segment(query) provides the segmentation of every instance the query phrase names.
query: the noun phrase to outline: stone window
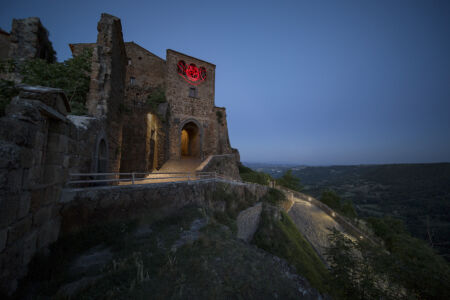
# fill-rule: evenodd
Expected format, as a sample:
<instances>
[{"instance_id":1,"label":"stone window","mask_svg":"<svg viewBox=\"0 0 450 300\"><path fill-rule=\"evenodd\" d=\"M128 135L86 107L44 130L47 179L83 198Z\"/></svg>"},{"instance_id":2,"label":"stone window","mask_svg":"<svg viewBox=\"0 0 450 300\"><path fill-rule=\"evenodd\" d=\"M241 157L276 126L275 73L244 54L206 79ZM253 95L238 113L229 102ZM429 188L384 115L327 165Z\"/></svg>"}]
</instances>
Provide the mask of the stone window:
<instances>
[{"instance_id":1,"label":"stone window","mask_svg":"<svg viewBox=\"0 0 450 300\"><path fill-rule=\"evenodd\" d=\"M177 65L177 72L182 75L185 75L186 73L186 65L184 61L180 60Z\"/></svg>"},{"instance_id":2,"label":"stone window","mask_svg":"<svg viewBox=\"0 0 450 300\"><path fill-rule=\"evenodd\" d=\"M136 78L134 77L130 77L130 85L135 85L136 83Z\"/></svg>"},{"instance_id":3,"label":"stone window","mask_svg":"<svg viewBox=\"0 0 450 300\"><path fill-rule=\"evenodd\" d=\"M197 98L197 88L195 87L190 87L189 90L189 97L196 98Z\"/></svg>"},{"instance_id":4,"label":"stone window","mask_svg":"<svg viewBox=\"0 0 450 300\"><path fill-rule=\"evenodd\" d=\"M131 65L132 63L132 61L129 57L128 59L128 65Z\"/></svg>"},{"instance_id":5,"label":"stone window","mask_svg":"<svg viewBox=\"0 0 450 300\"><path fill-rule=\"evenodd\" d=\"M203 81L206 81L207 76L206 69L204 67L200 67L199 70L200 79Z\"/></svg>"}]
</instances>

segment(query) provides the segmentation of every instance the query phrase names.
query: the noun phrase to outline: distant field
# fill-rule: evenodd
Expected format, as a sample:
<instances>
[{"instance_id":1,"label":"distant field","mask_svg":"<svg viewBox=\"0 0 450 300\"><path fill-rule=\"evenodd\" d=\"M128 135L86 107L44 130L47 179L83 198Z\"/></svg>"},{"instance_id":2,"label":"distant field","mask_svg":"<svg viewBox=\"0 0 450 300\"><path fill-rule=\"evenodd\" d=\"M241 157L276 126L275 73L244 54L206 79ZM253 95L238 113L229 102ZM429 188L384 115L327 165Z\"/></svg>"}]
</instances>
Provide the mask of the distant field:
<instances>
[{"instance_id":1,"label":"distant field","mask_svg":"<svg viewBox=\"0 0 450 300\"><path fill-rule=\"evenodd\" d=\"M326 189L334 190L343 198L352 200L356 207L358 213L361 217L390 215L404 220L409 231L415 236L430 242L430 234L433 247L448 260L450 260L450 163L439 163L435 164L406 164L384 165L339 166L317 167L295 166L282 166L258 164L245 164L256 170L268 173L274 177L279 177L288 169L293 169L293 174L301 179L305 192L317 197Z\"/></svg>"}]
</instances>

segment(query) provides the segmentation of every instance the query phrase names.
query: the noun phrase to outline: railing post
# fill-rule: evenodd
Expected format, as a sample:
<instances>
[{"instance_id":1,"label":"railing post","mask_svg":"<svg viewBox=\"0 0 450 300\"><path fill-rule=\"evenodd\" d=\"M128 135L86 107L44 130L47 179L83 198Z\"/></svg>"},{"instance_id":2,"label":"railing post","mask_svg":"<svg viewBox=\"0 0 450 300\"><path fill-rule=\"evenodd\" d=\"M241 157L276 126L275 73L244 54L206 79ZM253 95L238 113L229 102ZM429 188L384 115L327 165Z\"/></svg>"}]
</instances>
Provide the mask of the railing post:
<instances>
[{"instance_id":1,"label":"railing post","mask_svg":"<svg viewBox=\"0 0 450 300\"><path fill-rule=\"evenodd\" d=\"M136 173L132 172L132 183L134 186L135 182L135 174Z\"/></svg>"}]
</instances>

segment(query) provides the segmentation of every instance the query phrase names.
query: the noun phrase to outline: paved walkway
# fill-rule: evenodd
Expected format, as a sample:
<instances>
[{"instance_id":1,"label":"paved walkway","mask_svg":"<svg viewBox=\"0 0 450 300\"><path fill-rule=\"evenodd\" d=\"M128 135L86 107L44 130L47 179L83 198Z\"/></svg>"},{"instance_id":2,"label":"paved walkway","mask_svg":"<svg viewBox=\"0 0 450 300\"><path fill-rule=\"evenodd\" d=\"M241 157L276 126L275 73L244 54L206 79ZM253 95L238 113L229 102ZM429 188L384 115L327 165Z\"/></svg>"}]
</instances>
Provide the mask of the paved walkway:
<instances>
[{"instance_id":1,"label":"paved walkway","mask_svg":"<svg viewBox=\"0 0 450 300\"><path fill-rule=\"evenodd\" d=\"M202 178L192 175L187 176L186 174L164 174L167 173L194 173L197 168L202 162L200 159L190 158L183 158L179 160L169 160L158 170L153 171L153 172L145 177L145 179L141 178L136 178L135 184L142 184L180 181L197 180ZM118 185L128 185L132 184L131 178L130 181L119 182L121 183Z\"/></svg>"},{"instance_id":2,"label":"paved walkway","mask_svg":"<svg viewBox=\"0 0 450 300\"><path fill-rule=\"evenodd\" d=\"M330 229L334 227L340 231L344 231L342 227L330 216L318 207L309 202L293 197L294 203L288 212L288 214L304 237L309 241L319 255L325 260L325 248L329 247L328 234L331 233Z\"/></svg>"}]
</instances>

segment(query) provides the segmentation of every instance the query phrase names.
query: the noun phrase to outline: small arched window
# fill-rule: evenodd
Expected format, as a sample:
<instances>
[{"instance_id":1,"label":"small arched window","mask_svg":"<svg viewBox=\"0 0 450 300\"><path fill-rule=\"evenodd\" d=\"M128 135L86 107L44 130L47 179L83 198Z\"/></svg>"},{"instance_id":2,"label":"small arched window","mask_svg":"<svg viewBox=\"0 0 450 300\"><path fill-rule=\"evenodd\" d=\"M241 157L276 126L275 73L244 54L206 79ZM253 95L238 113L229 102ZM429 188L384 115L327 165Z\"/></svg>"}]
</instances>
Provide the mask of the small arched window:
<instances>
[{"instance_id":1,"label":"small arched window","mask_svg":"<svg viewBox=\"0 0 450 300\"><path fill-rule=\"evenodd\" d=\"M200 80L205 81L206 81L207 76L206 69L204 67L200 67L199 70L199 72Z\"/></svg>"},{"instance_id":2,"label":"small arched window","mask_svg":"<svg viewBox=\"0 0 450 300\"><path fill-rule=\"evenodd\" d=\"M177 70L179 74L184 75L186 74L186 65L184 61L180 60L177 65Z\"/></svg>"}]
</instances>

